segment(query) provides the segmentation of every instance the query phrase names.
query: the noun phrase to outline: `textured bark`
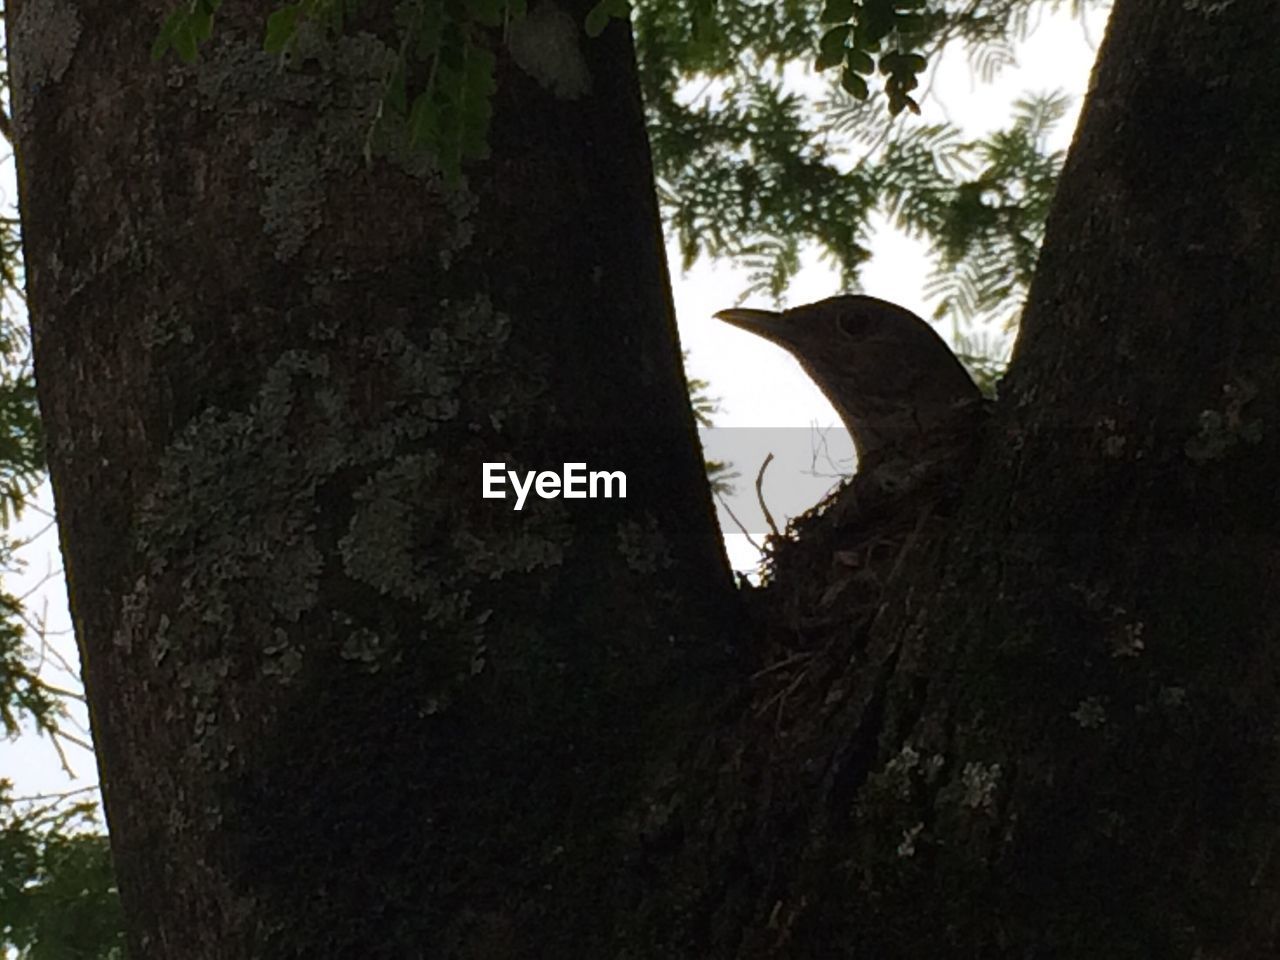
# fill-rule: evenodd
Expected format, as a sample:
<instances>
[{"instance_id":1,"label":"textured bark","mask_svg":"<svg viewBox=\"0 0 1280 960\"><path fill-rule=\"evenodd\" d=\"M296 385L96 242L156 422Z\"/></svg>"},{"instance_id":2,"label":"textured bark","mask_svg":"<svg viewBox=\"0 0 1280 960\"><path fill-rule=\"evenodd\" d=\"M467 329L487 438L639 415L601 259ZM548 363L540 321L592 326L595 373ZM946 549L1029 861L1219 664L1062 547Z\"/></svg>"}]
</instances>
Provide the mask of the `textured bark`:
<instances>
[{"instance_id":1,"label":"textured bark","mask_svg":"<svg viewBox=\"0 0 1280 960\"><path fill-rule=\"evenodd\" d=\"M1221 3L1118 2L1052 212L989 459L952 543L942 582L951 589L922 616L916 638L930 690L910 730L900 712L901 738L925 755L942 748L948 766L932 806L936 892L967 878L980 881L948 909L934 893L929 927L1023 956L1256 957L1276 955L1280 873L1272 854L1278 829L1280 594L1275 588L1280 555L1280 327L1274 321L1280 294L1280 139L1274 120L1280 101L1276 8L1263 0Z\"/></svg>"},{"instance_id":2,"label":"textured bark","mask_svg":"<svg viewBox=\"0 0 1280 960\"><path fill-rule=\"evenodd\" d=\"M619 839L612 822L669 710L719 661L732 600L681 374L630 41L622 25L578 46L590 91L565 101L501 55L491 160L473 166L463 189L448 188L424 161L375 136L369 165L362 157L396 36L370 23L331 43L314 36L287 65L260 52L263 6L227 0L214 38L195 67L152 63L147 54L167 1L132 5L32 0L8 5L30 307L51 471L111 834L134 958L494 956L605 920L608 909L554 911L553 895L590 899ZM511 469L557 469L567 460L628 474L627 500L529 502L481 500L481 462L505 461ZM564 15L580 24L590 3L577 2Z\"/></svg>"}]
</instances>

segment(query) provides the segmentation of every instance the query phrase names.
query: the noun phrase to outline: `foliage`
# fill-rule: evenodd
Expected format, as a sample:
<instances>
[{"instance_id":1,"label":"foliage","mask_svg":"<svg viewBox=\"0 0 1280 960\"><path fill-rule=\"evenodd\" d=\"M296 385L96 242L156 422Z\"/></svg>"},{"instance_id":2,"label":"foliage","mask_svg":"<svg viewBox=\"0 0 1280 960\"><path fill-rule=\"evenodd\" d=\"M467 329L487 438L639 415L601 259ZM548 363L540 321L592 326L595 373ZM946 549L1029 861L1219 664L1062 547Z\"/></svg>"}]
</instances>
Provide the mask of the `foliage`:
<instances>
[{"instance_id":1,"label":"foliage","mask_svg":"<svg viewBox=\"0 0 1280 960\"><path fill-rule=\"evenodd\" d=\"M11 523L21 515L27 497L42 479L44 469L43 438L36 400L34 380L29 354L29 339L25 329L14 322L11 311L0 312L0 574L15 569L14 542L8 532ZM18 599L0 589L0 724L6 737L17 736L22 717L31 717L39 730L54 733L62 710L61 700L40 680L37 667L38 657L26 638L22 604ZM18 296L18 247L16 221L5 220L0 231L0 280L6 293Z\"/></svg>"},{"instance_id":2,"label":"foliage","mask_svg":"<svg viewBox=\"0 0 1280 960\"><path fill-rule=\"evenodd\" d=\"M1025 96L1016 103L1012 125L981 139L962 144L946 125L921 125L905 132L886 146L881 183L885 207L902 230L929 240L936 264L925 291L939 302L935 317L992 315L1003 308L1010 310L1006 325L1011 326L1033 273L1050 204L1064 153L1046 151L1046 137L1069 109L1069 100L1059 92ZM932 178L943 184L934 189L920 189Z\"/></svg>"},{"instance_id":3,"label":"foliage","mask_svg":"<svg viewBox=\"0 0 1280 960\"><path fill-rule=\"evenodd\" d=\"M930 33L942 12L926 10L926 0L826 0L820 20L833 25L820 38L816 67L821 70L840 65L840 87L857 100L866 101L871 93L867 78L878 70L885 76L884 87L890 115L897 116L905 107L918 115L921 107L909 93L919 85L919 76L926 68L926 59L914 50Z\"/></svg>"},{"instance_id":4,"label":"foliage","mask_svg":"<svg viewBox=\"0 0 1280 960\"><path fill-rule=\"evenodd\" d=\"M857 289L859 268L869 257L870 219L879 212L930 244L936 265L930 293L939 297L939 315L965 319L1016 316L1031 273L1062 156L1045 149L1046 136L1065 113L1068 101L1059 93L1024 96L1008 129L970 141L952 124L925 122L914 114L919 77L947 45L963 45L978 76L988 81L1013 60L1014 44L1028 33L1035 14L1060 6L1059 0L910 0L799 0L763 4L750 0L717 0L711 18L707 0L676 0L637 6L635 27L656 172L666 221L677 239L686 268L701 255L733 259L751 269L748 292L781 299L806 250L819 252L839 267L844 287ZM814 33L820 18L836 24L819 31L816 66L840 66L840 76L822 85L804 70L814 62ZM1079 16L1101 0L1073 0L1072 9Z\"/></svg>"},{"instance_id":5,"label":"foliage","mask_svg":"<svg viewBox=\"0 0 1280 960\"><path fill-rule=\"evenodd\" d=\"M0 530L5 529L21 514L27 496L42 480L44 469L44 439L37 407L34 378L29 362L5 363L0 359ZM0 322L0 340L7 335L14 341L25 343L25 333L11 323ZM13 354L0 342L0 355Z\"/></svg>"},{"instance_id":6,"label":"foliage","mask_svg":"<svg viewBox=\"0 0 1280 960\"><path fill-rule=\"evenodd\" d=\"M699 378L687 377L687 386L696 422L700 428L712 428L714 415L720 411L720 399L708 395L709 383ZM725 461L705 460L705 467L713 494L726 495L732 492L733 486L732 481L738 476ZM686 361L688 356L686 351L684 357Z\"/></svg>"},{"instance_id":7,"label":"foliage","mask_svg":"<svg viewBox=\"0 0 1280 960\"><path fill-rule=\"evenodd\" d=\"M57 731L58 719L63 713L61 702L42 681L34 664L38 660L32 648L25 638L25 631L21 620L22 608L18 600L6 594L0 594L0 723L6 736L12 738L20 734L22 717L29 716L39 729L52 733ZM0 550L7 554L11 548L7 541L0 541Z\"/></svg>"},{"instance_id":8,"label":"foliage","mask_svg":"<svg viewBox=\"0 0 1280 960\"><path fill-rule=\"evenodd\" d=\"M431 151L447 179L457 181L464 162L488 156L487 140L495 82L495 59L486 42L485 32L498 28L507 29L526 14L526 0L462 0L448 4L439 0L398 0L393 11L399 42L396 61L385 81L382 107L385 115L406 120L410 147ZM340 33L358 10L359 0L300 0L275 8L267 18L263 44L266 52L286 57L305 30ZM196 60L199 44L211 36L214 16L221 0L192 0L168 16L152 49L153 58L161 58L171 49L186 63Z\"/></svg>"},{"instance_id":9,"label":"foliage","mask_svg":"<svg viewBox=\"0 0 1280 960\"><path fill-rule=\"evenodd\" d=\"M153 59L158 59L171 49L185 62L190 63L195 61L199 44L209 39L212 34L214 16L222 0L190 0L190 2L174 10L166 17L153 44L151 52Z\"/></svg>"},{"instance_id":10,"label":"foliage","mask_svg":"<svg viewBox=\"0 0 1280 960\"><path fill-rule=\"evenodd\" d=\"M0 779L0 919L0 948L15 948L20 960L124 960L123 925L106 836L83 831L94 823L96 805L86 801L28 804L21 812L10 794L10 784Z\"/></svg>"}]
</instances>

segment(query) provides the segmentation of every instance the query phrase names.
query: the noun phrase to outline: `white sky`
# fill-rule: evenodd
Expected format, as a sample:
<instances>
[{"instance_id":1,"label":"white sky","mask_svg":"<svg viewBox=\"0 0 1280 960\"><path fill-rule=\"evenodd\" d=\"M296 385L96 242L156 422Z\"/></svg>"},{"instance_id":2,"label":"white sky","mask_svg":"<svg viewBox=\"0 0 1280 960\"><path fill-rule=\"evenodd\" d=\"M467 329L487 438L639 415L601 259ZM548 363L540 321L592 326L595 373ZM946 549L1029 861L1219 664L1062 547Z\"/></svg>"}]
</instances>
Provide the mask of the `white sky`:
<instances>
[{"instance_id":1,"label":"white sky","mask_svg":"<svg viewBox=\"0 0 1280 960\"><path fill-rule=\"evenodd\" d=\"M682 277L678 272L679 252L669 247L677 317L691 375L710 382L710 394L723 400L717 427L826 427L840 424L833 410L788 354L762 340L713 319L712 313L733 305L748 284L745 271L702 261ZM1013 101L1024 93L1064 89L1076 97L1072 107L1078 108L1106 19L1097 13L1088 19L1087 29L1064 10L1047 16L1018 52L1018 66L1006 69L992 84L984 85L972 78L965 58L955 51L940 64L930 99L922 103L925 119L950 119L975 138L1008 122ZM21 553L29 565L21 575L5 577L4 589L25 598L29 613L45 617L50 648L44 662L44 676L54 685L79 690L79 681L57 666L59 658L78 664L61 577L56 534L49 526L50 497L46 486L14 532L34 540ZM0 742L0 776L14 781L16 797L61 792L95 783L96 772L91 754L69 743L62 745L77 778L69 779L48 740L29 733L12 742ZM871 245L875 255L863 273L864 292L899 303L928 317L932 308L923 298L923 283L930 270L923 246L882 225ZM811 302L839 292L837 274L811 258L788 292L788 306ZM758 557L741 533L727 537L733 566L750 570ZM1073 131L1076 114L1074 108L1049 145L1064 149ZM83 709L75 711L68 731L87 740ZM6 201L14 196L11 166L0 173ZM734 464L750 482L760 464ZM814 488L813 502L820 498L827 485L819 481Z\"/></svg>"}]
</instances>

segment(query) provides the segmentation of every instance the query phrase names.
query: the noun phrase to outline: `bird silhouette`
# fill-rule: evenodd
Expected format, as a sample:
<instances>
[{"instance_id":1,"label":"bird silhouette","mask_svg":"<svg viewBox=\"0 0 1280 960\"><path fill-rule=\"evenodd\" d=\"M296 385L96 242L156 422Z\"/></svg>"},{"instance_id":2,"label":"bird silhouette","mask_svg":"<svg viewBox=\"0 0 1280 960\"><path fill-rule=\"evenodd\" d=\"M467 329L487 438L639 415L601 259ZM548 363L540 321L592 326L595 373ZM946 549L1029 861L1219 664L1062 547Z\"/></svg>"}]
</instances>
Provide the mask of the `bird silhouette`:
<instances>
[{"instance_id":1,"label":"bird silhouette","mask_svg":"<svg viewBox=\"0 0 1280 960\"><path fill-rule=\"evenodd\" d=\"M715 317L775 343L790 352L831 402L851 435L858 458L858 475L876 474L884 486L900 484L939 464L955 461L971 449L984 402L980 391L949 347L929 324L905 308L868 295L841 295L783 311L737 308L720 311Z\"/></svg>"}]
</instances>

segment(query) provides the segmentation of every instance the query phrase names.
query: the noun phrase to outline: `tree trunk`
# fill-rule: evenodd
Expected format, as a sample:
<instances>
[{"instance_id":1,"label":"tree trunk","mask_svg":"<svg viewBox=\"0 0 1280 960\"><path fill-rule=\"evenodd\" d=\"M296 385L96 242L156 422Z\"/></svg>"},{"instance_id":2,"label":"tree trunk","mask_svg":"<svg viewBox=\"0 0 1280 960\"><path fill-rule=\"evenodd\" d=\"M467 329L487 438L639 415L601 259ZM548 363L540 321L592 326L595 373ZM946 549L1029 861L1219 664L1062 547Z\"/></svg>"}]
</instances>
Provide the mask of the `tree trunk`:
<instances>
[{"instance_id":1,"label":"tree trunk","mask_svg":"<svg viewBox=\"0 0 1280 960\"><path fill-rule=\"evenodd\" d=\"M880 835L875 883L895 890L885 912L904 910L914 889L921 933L1016 956L1259 957L1276 954L1280 865L1272 857L1278 822L1280 570L1280 324L1280 156L1277 12L1266 0L1228 4L1123 0L1116 5L1057 197L987 458L949 542L940 595L903 635L903 661L928 693L893 710L880 758L943 755L946 765L929 786L917 782L909 805L881 794L862 826ZM929 877L895 857L890 835L925 819L916 849Z\"/></svg>"},{"instance_id":2,"label":"tree trunk","mask_svg":"<svg viewBox=\"0 0 1280 960\"><path fill-rule=\"evenodd\" d=\"M8 5L29 297L50 467L110 829L134 958L502 956L502 943L538 942L546 930L591 926L591 912L551 914L552 893L591 896L594 876L616 857L613 820L674 708L719 670L735 604L703 473L680 365L629 33L617 23L597 42L575 35L590 90L564 101L500 53L491 156L456 190L389 138L368 140L396 38L373 24L280 61L261 52L262 5L228 0L198 65L152 64L147 54L168 2L135 5L29 0ZM482 463L553 472L574 461L627 475L626 500L483 500ZM563 22L580 25L591 2L570 3Z\"/></svg>"}]
</instances>

